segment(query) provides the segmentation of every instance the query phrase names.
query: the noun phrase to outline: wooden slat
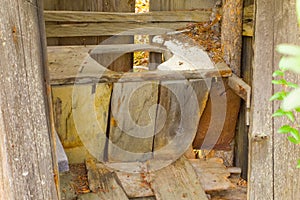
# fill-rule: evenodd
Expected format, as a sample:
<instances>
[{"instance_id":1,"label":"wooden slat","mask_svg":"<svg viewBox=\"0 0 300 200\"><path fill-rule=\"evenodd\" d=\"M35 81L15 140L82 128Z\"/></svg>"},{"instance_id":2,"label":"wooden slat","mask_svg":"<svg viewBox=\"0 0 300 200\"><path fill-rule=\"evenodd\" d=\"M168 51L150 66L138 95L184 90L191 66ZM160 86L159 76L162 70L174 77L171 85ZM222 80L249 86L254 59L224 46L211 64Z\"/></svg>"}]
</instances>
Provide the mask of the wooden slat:
<instances>
[{"instance_id":1,"label":"wooden slat","mask_svg":"<svg viewBox=\"0 0 300 200\"><path fill-rule=\"evenodd\" d=\"M273 151L274 146L273 141L273 122L272 117L273 107L269 100L272 95L273 88L271 83L274 63L273 64L274 34L274 30L275 2L268 0L258 0L255 5L256 9L255 18L255 33L253 49L254 51L252 87L252 94L251 123L249 133L249 158L248 181L248 200L267 199L274 199L274 192L273 183L274 179L273 162L274 162Z\"/></svg>"},{"instance_id":2,"label":"wooden slat","mask_svg":"<svg viewBox=\"0 0 300 200\"><path fill-rule=\"evenodd\" d=\"M164 11L158 12L136 13L127 13L113 12L115 13L107 12L94 12L72 11L44 11L45 21L48 22L84 22L82 23L91 22L107 22L111 23L118 22L130 22L139 23L144 22L142 23L151 22L191 22L208 21L211 11L207 10L203 10L197 11Z\"/></svg>"},{"instance_id":3,"label":"wooden slat","mask_svg":"<svg viewBox=\"0 0 300 200\"><path fill-rule=\"evenodd\" d=\"M277 129L286 124L294 125L286 117L279 117L277 118L273 118L274 130L273 134L274 144L273 149L274 156L273 160L274 164L274 199L282 199L289 200L298 199L300 196L300 170L296 168L297 162L300 158L300 146L293 144L286 139L287 135L277 133ZM274 51L273 58L273 71L278 70L278 64L282 56L277 52L275 50L279 44L286 43L297 45L300 45L299 30L299 26L297 22L296 5L292 2L288 0L282 0L274 4L275 9L273 13L274 29L274 45L271 49ZM294 83L300 84L300 74L286 73L285 78ZM274 111L279 108L281 103L279 100L273 103ZM279 92L283 90L283 86L274 86L274 93ZM296 114L296 124L299 124L300 115ZM298 0L296 4L298 4Z\"/></svg>"},{"instance_id":4,"label":"wooden slat","mask_svg":"<svg viewBox=\"0 0 300 200\"><path fill-rule=\"evenodd\" d=\"M57 85L80 84L100 83L115 82L120 82L118 83L126 82L140 82L147 81L162 80L166 81L171 80L177 80L198 79L202 79L216 77L227 77L232 74L231 70L227 67L220 67L215 69L193 70L187 70L178 72L172 71L159 71L139 72L130 73L132 72L125 73L119 72L120 73L111 72L107 72L103 73L100 78L97 74L86 75L78 77L70 76L65 76L62 78L55 78L55 77L51 79L51 85Z\"/></svg>"},{"instance_id":5,"label":"wooden slat","mask_svg":"<svg viewBox=\"0 0 300 200\"><path fill-rule=\"evenodd\" d=\"M1 34L0 39L1 49L0 47L1 62L0 72L1 76L0 83L0 171L0 199L50 199L54 200L59 199L59 188L54 185L58 184L57 162L55 154L55 138L51 113L51 107L48 103L50 93L49 77L46 69L46 44L42 13L41 12L43 8L41 1L28 2L13 0L3 0L1 3L0 13L1 19L7 23L0 23Z\"/></svg>"},{"instance_id":6,"label":"wooden slat","mask_svg":"<svg viewBox=\"0 0 300 200\"><path fill-rule=\"evenodd\" d=\"M165 34L180 28L185 28L188 22L160 23L147 23L139 22L141 23L127 22L118 22L116 23L90 23L68 24L54 24L46 25L46 31L47 37L64 37L87 36L95 36L118 35L134 35L138 34L147 35L158 35Z\"/></svg>"},{"instance_id":7,"label":"wooden slat","mask_svg":"<svg viewBox=\"0 0 300 200\"><path fill-rule=\"evenodd\" d=\"M160 170L153 173L153 179L151 182L151 186L154 192L157 199L171 199L178 200L185 199L202 200L206 200L208 199L193 168L189 161L182 157L174 163Z\"/></svg>"},{"instance_id":8,"label":"wooden slat","mask_svg":"<svg viewBox=\"0 0 300 200\"><path fill-rule=\"evenodd\" d=\"M146 161L152 157L153 138L155 126L156 107L158 96L158 82L142 82L138 83L130 82L125 83L116 83L114 84L111 102L111 113L110 126L108 150L108 162L121 162Z\"/></svg>"},{"instance_id":9,"label":"wooden slat","mask_svg":"<svg viewBox=\"0 0 300 200\"><path fill-rule=\"evenodd\" d=\"M179 81L161 81L160 88L159 104L163 109L158 109L156 120L156 128L154 142L154 159L166 158L170 159L184 153L192 143L197 131L197 127L200 118L206 105L211 84L211 79L201 80L194 79L196 80L185 81L187 80Z\"/></svg>"}]
</instances>

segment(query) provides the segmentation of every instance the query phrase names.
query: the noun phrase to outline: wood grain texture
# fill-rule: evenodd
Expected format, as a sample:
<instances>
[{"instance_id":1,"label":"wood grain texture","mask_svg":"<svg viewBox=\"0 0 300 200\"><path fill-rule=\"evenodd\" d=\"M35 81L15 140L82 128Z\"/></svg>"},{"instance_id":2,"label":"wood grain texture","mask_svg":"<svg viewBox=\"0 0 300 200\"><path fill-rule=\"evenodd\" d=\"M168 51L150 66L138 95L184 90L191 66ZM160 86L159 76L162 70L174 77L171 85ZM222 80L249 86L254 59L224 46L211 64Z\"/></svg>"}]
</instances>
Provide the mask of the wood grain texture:
<instances>
[{"instance_id":1,"label":"wood grain texture","mask_svg":"<svg viewBox=\"0 0 300 200\"><path fill-rule=\"evenodd\" d=\"M274 33L274 22L275 6L273 1L267 0L257 0L255 7L255 32L253 48L254 52L252 87L252 95L251 122L249 133L249 159L248 182L248 200L264 199L268 200L274 198L274 190L273 185L274 181L273 170L273 150L274 146L273 141L273 121L271 117L273 111L273 107L269 100L272 95L273 86L271 85L274 62L273 61L273 53L274 43L273 39Z\"/></svg>"},{"instance_id":2,"label":"wood grain texture","mask_svg":"<svg viewBox=\"0 0 300 200\"><path fill-rule=\"evenodd\" d=\"M221 38L223 57L225 61L231 68L235 74L239 76L240 74L241 51L242 45L242 22L243 4L243 0L223 0L223 4L222 25Z\"/></svg>"},{"instance_id":3,"label":"wood grain texture","mask_svg":"<svg viewBox=\"0 0 300 200\"><path fill-rule=\"evenodd\" d=\"M209 97L208 102L199 122L197 134L193 143L193 146L198 149L210 149L225 150L229 151L231 148L230 142L231 143L234 137L235 133L235 127L239 110L239 106L240 98L229 88L228 83L228 79L222 78L224 79L213 79Z\"/></svg>"},{"instance_id":4,"label":"wood grain texture","mask_svg":"<svg viewBox=\"0 0 300 200\"><path fill-rule=\"evenodd\" d=\"M43 23L43 19L41 14L43 7L38 1L31 2L23 1L7 1L5 0L0 10L1 17L0 52L1 57L0 64L0 127L0 174L1 178L0 183L0 199L58 199L58 194L56 190L55 183L59 177L54 177L54 168L56 160L53 160L52 154L54 146L52 139L47 96L46 90L47 78L44 70L46 58L44 28Z\"/></svg>"},{"instance_id":5,"label":"wood grain texture","mask_svg":"<svg viewBox=\"0 0 300 200\"><path fill-rule=\"evenodd\" d=\"M153 179L151 182L151 186L154 192L157 199L172 199L176 200L183 199L204 200L208 199L203 189L202 188L197 176L192 166L186 158L182 157L172 164L160 170L153 173Z\"/></svg>"},{"instance_id":6,"label":"wood grain texture","mask_svg":"<svg viewBox=\"0 0 300 200\"><path fill-rule=\"evenodd\" d=\"M184 153L191 145L196 133L200 117L202 114L206 105L210 88L211 80L209 79L204 80L176 81L163 81L160 83L159 102L160 109L158 110L156 118L156 125L154 143L154 158L157 159L172 158Z\"/></svg>"},{"instance_id":7,"label":"wood grain texture","mask_svg":"<svg viewBox=\"0 0 300 200\"><path fill-rule=\"evenodd\" d=\"M111 104L111 113L109 138L110 142L108 146L108 158L110 162L121 162L144 161L150 159L152 155L153 138L155 125L156 107L158 100L158 82L142 82L138 83L130 82L124 83L115 83L113 89Z\"/></svg>"},{"instance_id":8,"label":"wood grain texture","mask_svg":"<svg viewBox=\"0 0 300 200\"><path fill-rule=\"evenodd\" d=\"M137 13L105 12L95 12L73 11L44 11L45 18L45 22L82 22L80 23L89 22L108 22L112 23L117 22L133 22L137 23L158 22L179 22L177 21L184 22L193 22L208 21L211 13L209 10L198 10L193 11L161 11L157 12Z\"/></svg>"},{"instance_id":9,"label":"wood grain texture","mask_svg":"<svg viewBox=\"0 0 300 200\"><path fill-rule=\"evenodd\" d=\"M274 199L283 199L290 200L299 198L300 194L299 190L300 186L299 180L300 178L300 171L296 167L297 161L300 157L300 150L299 145L295 145L291 143L286 139L286 135L278 134L277 131L281 126L285 124L289 124L289 120L285 118L281 117L279 118L274 118L274 166ZM284 1L276 1L274 5L275 6L274 17L274 45L273 49L275 50L277 45L282 44L280 43L300 44L299 34L299 27L297 23L296 8L295 1L282 0ZM299 75L295 75L291 73L287 73L286 77L289 81L300 84L300 79ZM274 50L274 70L278 69L278 65L281 55ZM274 102L274 110L279 109L280 102ZM274 86L274 92L282 91L282 87ZM297 115L298 120L300 115Z\"/></svg>"}]
</instances>

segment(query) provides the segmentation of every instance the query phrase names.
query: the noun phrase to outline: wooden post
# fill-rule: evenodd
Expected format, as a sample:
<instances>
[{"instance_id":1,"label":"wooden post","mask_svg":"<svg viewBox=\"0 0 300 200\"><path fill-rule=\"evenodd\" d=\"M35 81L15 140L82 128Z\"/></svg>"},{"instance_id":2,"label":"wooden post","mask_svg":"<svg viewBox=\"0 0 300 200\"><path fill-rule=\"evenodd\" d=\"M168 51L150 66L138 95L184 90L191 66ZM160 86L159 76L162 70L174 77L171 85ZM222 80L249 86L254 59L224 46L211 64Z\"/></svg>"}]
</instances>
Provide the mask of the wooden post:
<instances>
[{"instance_id":1,"label":"wooden post","mask_svg":"<svg viewBox=\"0 0 300 200\"><path fill-rule=\"evenodd\" d=\"M274 143L274 159L273 163L274 165L274 199L279 199L292 200L300 197L300 190L299 192L300 184L299 180L300 178L300 170L296 168L297 160L300 159L300 146L293 144L287 140L286 135L276 133L278 129L285 124L290 124L289 119L280 117L278 118L273 118L274 129L273 133ZM285 43L300 45L299 32L299 27L297 21L295 1L283 0L275 3L274 6L273 19L274 29L273 64L273 71L277 69L279 61L282 55L275 51L277 45ZM292 82L300 84L300 79L299 75L287 72L285 78ZM277 110L280 105L279 101L273 103L273 111ZM274 92L282 91L282 87L272 85L274 86ZM299 121L299 115L297 115L295 119ZM265 52L269 49L264 48ZM288 11L289 15L285 15Z\"/></svg>"},{"instance_id":2,"label":"wooden post","mask_svg":"<svg viewBox=\"0 0 300 200\"><path fill-rule=\"evenodd\" d=\"M43 5L40 5L40 1L30 1L4 0L0 9L1 18L0 23L0 53L1 57L0 62L0 147L0 199L58 199L57 191L55 187L54 172L51 142L52 138L49 122L44 74L45 48L44 22L41 14Z\"/></svg>"},{"instance_id":3,"label":"wooden post","mask_svg":"<svg viewBox=\"0 0 300 200\"><path fill-rule=\"evenodd\" d=\"M256 0L255 27L253 51L254 50L253 68L252 89L251 117L249 135L249 158L248 181L248 200L265 199L274 199L274 194L273 183L274 179L273 168L273 121L271 117L273 109L272 105L269 101L270 96L271 98L273 88L271 83L272 79L273 65L274 67L273 59L274 37L273 39L274 29L274 1L270 0Z\"/></svg>"},{"instance_id":4,"label":"wooden post","mask_svg":"<svg viewBox=\"0 0 300 200\"><path fill-rule=\"evenodd\" d=\"M242 36L242 18L243 4L243 0L223 0L223 14L222 21L221 40L224 57L225 62L227 63L236 75L240 76L241 70L240 71L241 61Z\"/></svg>"}]
</instances>

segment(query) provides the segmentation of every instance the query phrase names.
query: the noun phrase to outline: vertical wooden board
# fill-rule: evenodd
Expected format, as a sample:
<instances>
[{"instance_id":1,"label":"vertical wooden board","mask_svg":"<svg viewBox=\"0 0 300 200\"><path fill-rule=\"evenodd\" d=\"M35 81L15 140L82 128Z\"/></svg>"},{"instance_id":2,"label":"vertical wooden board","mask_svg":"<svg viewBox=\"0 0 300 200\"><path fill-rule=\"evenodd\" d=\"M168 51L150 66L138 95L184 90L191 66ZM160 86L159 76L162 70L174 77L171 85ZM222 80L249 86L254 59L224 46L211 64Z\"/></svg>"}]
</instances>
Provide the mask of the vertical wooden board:
<instances>
[{"instance_id":1,"label":"vertical wooden board","mask_svg":"<svg viewBox=\"0 0 300 200\"><path fill-rule=\"evenodd\" d=\"M154 82L143 82L135 83L137 82L116 83L114 84L111 103L111 114L109 136L108 155L109 161L114 162L114 161L119 162L144 161L152 157L152 151L153 139L155 124L156 107L158 99L158 83L153 81Z\"/></svg>"},{"instance_id":2,"label":"vertical wooden board","mask_svg":"<svg viewBox=\"0 0 300 200\"><path fill-rule=\"evenodd\" d=\"M154 143L154 159L166 158L171 159L172 156L175 157L180 155L186 151L192 143L196 132L200 117L206 105L210 88L211 80L207 79L205 80L181 81L163 81L160 86L159 107L156 118L156 125Z\"/></svg>"},{"instance_id":3,"label":"vertical wooden board","mask_svg":"<svg viewBox=\"0 0 300 200\"><path fill-rule=\"evenodd\" d=\"M296 167L298 158L300 160L300 150L299 145L295 145L288 141L286 135L278 134L277 131L280 127L286 124L291 124L288 119L282 117L278 118L274 118L274 181L274 199L284 199L288 200L297 199L300 197L300 190L299 192L300 185L299 181L300 177L300 171ZM276 49L276 46L281 43L300 44L299 33L299 27L297 23L296 8L295 1L282 0L284 1L275 1L274 22L274 45L273 49ZM285 78L294 83L300 83L299 74L298 76L287 72ZM274 54L274 70L278 69L278 65L281 55L275 51ZM281 86L274 87L274 92L283 91ZM274 110L278 109L280 102L274 102ZM299 115L295 118L299 119Z\"/></svg>"},{"instance_id":4,"label":"vertical wooden board","mask_svg":"<svg viewBox=\"0 0 300 200\"><path fill-rule=\"evenodd\" d=\"M226 79L215 79L212 83L212 87L210 92L210 96L206 107L201 117L198 127L197 134L193 143L193 146L198 149L212 149L212 148L220 150L230 150L231 147L230 144L234 137L235 133L235 127L237 120L240 102L240 98L232 91L230 89L227 83L229 81Z\"/></svg>"},{"instance_id":5,"label":"vertical wooden board","mask_svg":"<svg viewBox=\"0 0 300 200\"><path fill-rule=\"evenodd\" d=\"M58 199L59 194L56 190L55 184L58 178L55 172L55 156L53 156L55 145L54 138L52 134L48 103L47 92L49 92L48 83L47 70L44 70L46 58L45 30L44 30L42 14L43 6L40 1L26 2L28 1L5 0L1 1L0 16L1 14L0 31L0 53L1 57L0 62L0 164L0 199Z\"/></svg>"},{"instance_id":6,"label":"vertical wooden board","mask_svg":"<svg viewBox=\"0 0 300 200\"><path fill-rule=\"evenodd\" d=\"M95 149L99 148L101 141L97 145L97 138L99 138L99 134L102 134L102 137L106 137L106 133L111 93L112 88L111 84L96 84L98 85L54 86L52 90L55 115L56 129L64 147L67 148L73 148L83 146L94 155ZM97 146L88 145L84 142L93 143ZM68 155L74 155L69 152ZM76 116L74 116L74 112L76 112Z\"/></svg>"},{"instance_id":7,"label":"vertical wooden board","mask_svg":"<svg viewBox=\"0 0 300 200\"><path fill-rule=\"evenodd\" d=\"M235 166L239 167L243 170L242 171L241 177L246 180L247 180L248 167L248 152L249 142L248 138L249 128L246 124L246 114L247 110L245 102L241 102L241 108L239 116L238 123L237 131L235 139ZM253 49L253 41L252 37L244 37L243 39L242 60L241 71L243 79L247 84L252 85L252 71ZM245 2L245 4L247 3L249 2Z\"/></svg>"},{"instance_id":8,"label":"vertical wooden board","mask_svg":"<svg viewBox=\"0 0 300 200\"><path fill-rule=\"evenodd\" d=\"M274 63L273 62L273 53L274 43L273 39L274 29L274 22L273 22L275 11L274 2L269 0L256 0L255 16L254 51L253 68L252 91L251 119L250 123L249 138L249 159L248 182L248 199L252 200L261 199L273 199L274 195L273 183L274 179L273 172L273 124L271 116L273 109L272 105L269 100L272 95L273 88L271 82Z\"/></svg>"},{"instance_id":9,"label":"vertical wooden board","mask_svg":"<svg viewBox=\"0 0 300 200\"><path fill-rule=\"evenodd\" d=\"M153 172L153 180L151 181L151 185L157 200L168 200L170 199L175 200L189 199L198 200L206 200L208 199L200 183L196 173L191 165L188 160L182 157L174 163L158 171Z\"/></svg>"},{"instance_id":10,"label":"vertical wooden board","mask_svg":"<svg viewBox=\"0 0 300 200\"><path fill-rule=\"evenodd\" d=\"M72 100L73 86L53 86L52 89L52 94L54 111L55 123L55 127L60 139L62 143L65 148L70 148L80 146L82 146L82 143L76 129L73 118L72 109ZM87 89L89 88L88 86Z\"/></svg>"}]
</instances>

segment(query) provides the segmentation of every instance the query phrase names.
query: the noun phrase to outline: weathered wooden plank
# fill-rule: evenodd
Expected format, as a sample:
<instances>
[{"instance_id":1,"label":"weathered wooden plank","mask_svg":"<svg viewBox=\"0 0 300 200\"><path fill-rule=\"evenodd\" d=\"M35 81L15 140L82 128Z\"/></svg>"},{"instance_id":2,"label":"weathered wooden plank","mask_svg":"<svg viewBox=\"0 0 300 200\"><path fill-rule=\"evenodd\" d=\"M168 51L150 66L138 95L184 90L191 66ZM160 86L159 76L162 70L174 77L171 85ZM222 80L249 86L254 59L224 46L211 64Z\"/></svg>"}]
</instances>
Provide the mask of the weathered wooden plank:
<instances>
[{"instance_id":1,"label":"weathered wooden plank","mask_svg":"<svg viewBox=\"0 0 300 200\"><path fill-rule=\"evenodd\" d=\"M211 80L209 79L204 80L176 81L164 81L160 83L159 102L160 108L157 113L156 120L156 125L154 143L154 159L167 158L171 159L177 157L185 152L189 148L193 141L196 133L200 117L206 105L210 88Z\"/></svg>"},{"instance_id":2,"label":"weathered wooden plank","mask_svg":"<svg viewBox=\"0 0 300 200\"><path fill-rule=\"evenodd\" d=\"M207 196L202 188L199 180L191 164L183 157L182 157L174 163L158 171L153 172L153 179L151 182L151 186L154 192L157 199L172 199L176 200L182 199L207 200Z\"/></svg>"},{"instance_id":3,"label":"weathered wooden plank","mask_svg":"<svg viewBox=\"0 0 300 200\"><path fill-rule=\"evenodd\" d=\"M89 187L92 192L96 193L99 199L120 199L124 200L128 199L125 193L120 185L119 186L118 180L116 175L114 171L109 171L106 167L106 166L101 163L96 163L96 161L92 159L88 159L86 162L86 166L88 173L88 175Z\"/></svg>"},{"instance_id":4,"label":"weathered wooden plank","mask_svg":"<svg viewBox=\"0 0 300 200\"><path fill-rule=\"evenodd\" d=\"M243 4L243 0L225 0L223 4L222 24L221 39L223 57L225 61L230 67L237 76L240 76L241 51L242 45L242 22Z\"/></svg>"},{"instance_id":5,"label":"weathered wooden plank","mask_svg":"<svg viewBox=\"0 0 300 200\"><path fill-rule=\"evenodd\" d=\"M146 179L146 175L142 173L129 173L120 171L116 173L120 181L125 192L129 198L146 197L154 196L154 194L149 184Z\"/></svg>"},{"instance_id":6,"label":"weathered wooden plank","mask_svg":"<svg viewBox=\"0 0 300 200\"><path fill-rule=\"evenodd\" d=\"M43 6L40 1L29 2L25 1L8 0L4 0L0 9L1 19L0 27L1 31L0 38L0 53L1 57L0 66L0 139L0 199L59 199L59 195L55 183L58 179L55 169L57 165L55 159L52 155L55 150L55 137L53 128L49 116L50 115L47 95L50 91L47 71L45 71L46 51L45 37L42 14Z\"/></svg>"},{"instance_id":7,"label":"weathered wooden plank","mask_svg":"<svg viewBox=\"0 0 300 200\"><path fill-rule=\"evenodd\" d=\"M234 137L235 133L235 127L237 119L240 98L229 88L228 83L228 79L223 79L213 79L210 95L207 105L202 115L200 120L196 137L193 144L195 148L200 149L208 149L225 150L229 151L231 148L230 144Z\"/></svg>"},{"instance_id":8,"label":"weathered wooden plank","mask_svg":"<svg viewBox=\"0 0 300 200\"><path fill-rule=\"evenodd\" d=\"M177 0L154 0L150 1L150 9L158 11L159 10L176 10L174 11L183 10L202 9L207 9L212 8L215 4L216 0L187 0L183 1Z\"/></svg>"},{"instance_id":9,"label":"weathered wooden plank","mask_svg":"<svg viewBox=\"0 0 300 200\"><path fill-rule=\"evenodd\" d=\"M101 53L105 53L109 51L116 53L129 50L134 50L151 49L157 51L164 51L164 47L158 47L147 45L136 45L127 44L125 45L119 45L120 51L113 45L104 45L109 47L91 46L81 47L77 46L63 47L48 47L48 60L50 72L51 84L54 85L63 85L78 83L110 82L142 81L153 80L173 80L196 79L203 79L213 77L218 77L220 76L227 77L231 75L231 70L226 65L222 64L216 65L216 69L208 70L187 70L178 72L168 71L134 72L136 73L126 72L128 73L120 72L114 72L108 70L104 72L104 68L89 56L89 52Z\"/></svg>"},{"instance_id":10,"label":"weathered wooden plank","mask_svg":"<svg viewBox=\"0 0 300 200\"><path fill-rule=\"evenodd\" d=\"M198 176L203 189L207 192L225 190L234 188L234 186L230 181L228 178L230 175L229 171L226 168L223 163L223 160L219 158L211 158L207 160L193 159L189 160L194 168Z\"/></svg>"},{"instance_id":11,"label":"weathered wooden plank","mask_svg":"<svg viewBox=\"0 0 300 200\"><path fill-rule=\"evenodd\" d=\"M192 11L162 11L158 12L136 13L124 13L116 12L112 13L108 12L95 12L73 11L44 11L45 22L84 22L107 22L111 23L120 22L132 22L136 23L157 22L197 22L208 21L210 16L211 11L207 10L196 10Z\"/></svg>"},{"instance_id":12,"label":"weathered wooden plank","mask_svg":"<svg viewBox=\"0 0 300 200\"><path fill-rule=\"evenodd\" d=\"M271 82L274 63L273 62L273 54L274 42L273 38L274 32L274 28L275 2L268 0L257 0L256 3L254 43L253 48L254 53L253 68L252 90L251 123L249 133L249 158L248 181L248 199L252 200L261 199L273 199L274 195L273 180L274 182L273 169L273 122L271 117L273 109L273 107L269 100L272 95L273 88Z\"/></svg>"},{"instance_id":13,"label":"weathered wooden plank","mask_svg":"<svg viewBox=\"0 0 300 200\"><path fill-rule=\"evenodd\" d=\"M168 32L175 31L176 29L185 28L188 22L184 22L164 23L166 22L158 23L144 23L126 22L118 23L102 23L100 24L96 23L64 24L50 24L46 26L46 34L48 38L55 37L65 37L88 36L96 36L119 35L138 35L136 34L145 35L158 35L165 34Z\"/></svg>"},{"instance_id":14,"label":"weathered wooden plank","mask_svg":"<svg viewBox=\"0 0 300 200\"><path fill-rule=\"evenodd\" d=\"M299 145L294 145L287 140L286 135L278 134L277 131L280 127L286 124L292 124L289 120L282 117L278 118L274 118L273 147L274 159L273 157L274 167L274 199L283 199L290 200L300 198L300 190L299 192L300 185L299 181L300 177L300 171L296 168L297 162L300 158L300 150ZM299 32L299 27L297 21L295 1L284 0L275 3L273 20L274 24L274 45L271 49L274 51L273 58L273 71L277 70L279 61L282 55L273 50L275 50L277 45L283 43L287 43L300 45ZM288 73L285 78L294 83L300 84L300 79L299 75ZM279 86L274 86L274 93L284 90ZM274 110L278 109L280 105L280 102L273 102ZM296 115L296 120L299 120L300 115Z\"/></svg>"},{"instance_id":15,"label":"weathered wooden plank","mask_svg":"<svg viewBox=\"0 0 300 200\"><path fill-rule=\"evenodd\" d=\"M253 35L253 22L254 16L253 14L254 10L254 6L252 1L252 5L245 6L243 12L243 31L242 35L244 36L248 36L252 37Z\"/></svg>"},{"instance_id":16,"label":"weathered wooden plank","mask_svg":"<svg viewBox=\"0 0 300 200\"><path fill-rule=\"evenodd\" d=\"M98 158L101 158L104 150L107 125L108 121L108 111L110 103L111 92L112 88L111 84L101 84L93 85L89 85L73 86L60 86L52 87L52 92L54 107L56 129L64 147L68 149L66 152L71 163L78 159L73 157L78 155L77 148L82 148L81 152L88 152ZM85 153L81 156L86 157Z\"/></svg>"},{"instance_id":17,"label":"weathered wooden plank","mask_svg":"<svg viewBox=\"0 0 300 200\"><path fill-rule=\"evenodd\" d=\"M121 162L144 161L150 159L152 155L153 138L155 125L156 107L158 100L158 82L142 82L138 83L132 82L128 82L124 83L114 83L111 104L111 112L109 136L108 153L108 160L111 162Z\"/></svg>"}]
</instances>

